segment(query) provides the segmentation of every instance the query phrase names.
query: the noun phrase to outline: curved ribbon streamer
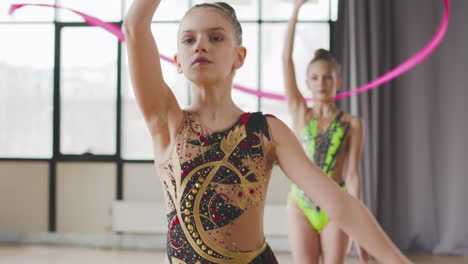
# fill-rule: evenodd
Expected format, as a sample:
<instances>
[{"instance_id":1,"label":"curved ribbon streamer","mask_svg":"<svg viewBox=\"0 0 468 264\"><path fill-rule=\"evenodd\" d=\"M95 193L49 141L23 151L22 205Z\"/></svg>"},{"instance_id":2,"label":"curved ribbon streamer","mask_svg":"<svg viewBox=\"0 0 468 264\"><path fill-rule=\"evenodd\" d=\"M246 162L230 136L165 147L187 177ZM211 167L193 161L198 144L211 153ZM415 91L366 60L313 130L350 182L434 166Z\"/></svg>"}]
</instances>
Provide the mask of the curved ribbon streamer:
<instances>
[{"instance_id":1,"label":"curved ribbon streamer","mask_svg":"<svg viewBox=\"0 0 468 264\"><path fill-rule=\"evenodd\" d=\"M443 19L436 33L428 44L424 48L401 64L378 78L358 88L342 93L336 95L334 100L339 100L357 94L362 93L382 85L400 76L424 61L429 55L433 53L440 44L446 34L449 22L450 14L450 0L443 0L445 8ZM100 27L116 35L121 42L125 41L125 37L121 29L117 26L111 23L104 22L96 18L68 8L63 9L67 9L83 17L88 24ZM251 89L235 84L233 88L256 96L276 100L286 100L285 96L280 94L270 93ZM11 15L17 9L27 5L38 6L43 6L57 8L63 8L57 5L35 4L15 4L10 7L9 15ZM173 63L175 62L167 56L160 55L161 59ZM311 101L311 98L307 98L306 101Z\"/></svg>"},{"instance_id":2,"label":"curved ribbon streamer","mask_svg":"<svg viewBox=\"0 0 468 264\"><path fill-rule=\"evenodd\" d=\"M339 100L357 94L362 93L382 85L394 79L420 64L432 54L440 44L444 37L448 28L450 13L450 0L443 0L445 8L443 19L436 33L428 44L424 48L401 64L378 78L356 89L341 93L335 96L335 100ZM270 93L251 89L235 84L234 84L233 88L256 96L276 100L286 100L285 96L280 94ZM169 62L174 63L173 60L161 55L161 58ZM312 98L307 98L306 101L312 101Z\"/></svg>"},{"instance_id":3,"label":"curved ribbon streamer","mask_svg":"<svg viewBox=\"0 0 468 264\"><path fill-rule=\"evenodd\" d=\"M94 26L100 27L111 33L116 36L119 40L120 42L124 42L125 40L125 36L122 31L121 28L111 23L108 23L94 17L75 10L63 7L57 5L37 4L13 4L12 6L11 4L9 11L9 15L12 15L16 10L25 6L33 6L50 7L58 9L66 9L70 11L75 13L83 18L85 21L87 23Z\"/></svg>"},{"instance_id":4,"label":"curved ribbon streamer","mask_svg":"<svg viewBox=\"0 0 468 264\"><path fill-rule=\"evenodd\" d=\"M341 99L357 94L365 92L376 87L384 84L405 73L419 64L425 60L430 54L434 52L439 45L443 39L446 33L448 27L450 15L450 0L444 0L445 10L443 18L438 30L429 43L421 50L416 54L401 64L380 77L358 88L336 95L335 100Z\"/></svg>"}]
</instances>

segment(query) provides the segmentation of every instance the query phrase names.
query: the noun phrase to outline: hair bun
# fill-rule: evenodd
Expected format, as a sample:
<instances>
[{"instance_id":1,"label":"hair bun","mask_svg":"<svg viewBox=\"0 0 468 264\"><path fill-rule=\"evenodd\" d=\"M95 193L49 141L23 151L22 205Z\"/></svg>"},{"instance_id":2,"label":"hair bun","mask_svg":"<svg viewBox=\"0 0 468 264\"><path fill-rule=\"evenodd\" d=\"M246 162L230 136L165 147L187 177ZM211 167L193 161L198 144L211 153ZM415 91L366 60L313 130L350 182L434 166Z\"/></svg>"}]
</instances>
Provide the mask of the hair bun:
<instances>
[{"instance_id":1,"label":"hair bun","mask_svg":"<svg viewBox=\"0 0 468 264\"><path fill-rule=\"evenodd\" d=\"M309 67L315 62L321 60L331 63L335 69L339 77L340 75L341 77L341 66L337 61L335 57L328 51L324 49L319 49L315 51L314 56L314 57L309 64L308 68Z\"/></svg>"},{"instance_id":2,"label":"hair bun","mask_svg":"<svg viewBox=\"0 0 468 264\"><path fill-rule=\"evenodd\" d=\"M316 49L314 56L314 60L324 59L327 60L333 60L334 58L332 54L328 51L324 49L318 49L317 51Z\"/></svg>"}]
</instances>

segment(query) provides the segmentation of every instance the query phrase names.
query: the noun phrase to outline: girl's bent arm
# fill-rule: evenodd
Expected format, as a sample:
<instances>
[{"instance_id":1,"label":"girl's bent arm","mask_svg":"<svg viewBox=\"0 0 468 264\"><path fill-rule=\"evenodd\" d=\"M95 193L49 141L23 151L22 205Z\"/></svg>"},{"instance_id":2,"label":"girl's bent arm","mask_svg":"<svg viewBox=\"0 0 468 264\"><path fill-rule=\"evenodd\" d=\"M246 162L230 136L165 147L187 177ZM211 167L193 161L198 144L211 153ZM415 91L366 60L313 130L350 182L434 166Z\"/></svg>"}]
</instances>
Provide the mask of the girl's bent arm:
<instances>
[{"instance_id":1,"label":"girl's bent arm","mask_svg":"<svg viewBox=\"0 0 468 264\"><path fill-rule=\"evenodd\" d=\"M361 165L362 155L363 151L364 135L364 127L363 122L361 119L352 116L350 123L350 142L346 162L347 162L346 169L345 179L349 194L359 200L361 200L362 188ZM367 252L364 251L360 246L356 244L360 258L362 263L366 263L369 258ZM349 244L348 248L352 247L352 240L349 240Z\"/></svg>"},{"instance_id":2,"label":"girl's bent arm","mask_svg":"<svg viewBox=\"0 0 468 264\"><path fill-rule=\"evenodd\" d=\"M364 136L363 121L355 117L351 117L350 128L350 140L349 151L347 159L346 174L345 180L349 189L350 194L358 199L361 199L361 193L362 181L361 174L360 170L362 157Z\"/></svg>"}]
</instances>

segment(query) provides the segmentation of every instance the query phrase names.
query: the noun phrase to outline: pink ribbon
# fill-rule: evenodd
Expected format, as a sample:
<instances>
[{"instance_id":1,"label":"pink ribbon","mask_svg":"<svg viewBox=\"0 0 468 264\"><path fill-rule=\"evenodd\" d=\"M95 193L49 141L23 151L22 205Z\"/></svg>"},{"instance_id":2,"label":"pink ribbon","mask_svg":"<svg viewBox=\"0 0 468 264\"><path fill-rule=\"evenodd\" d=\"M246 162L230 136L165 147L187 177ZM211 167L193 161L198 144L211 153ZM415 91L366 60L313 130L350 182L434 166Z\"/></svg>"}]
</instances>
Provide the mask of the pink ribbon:
<instances>
[{"instance_id":1,"label":"pink ribbon","mask_svg":"<svg viewBox=\"0 0 468 264\"><path fill-rule=\"evenodd\" d=\"M433 53L440 44L444 37L448 28L450 13L450 0L444 0L445 10L443 18L438 30L431 40L423 49L401 64L380 77L358 88L342 93L336 95L334 100L339 100L357 94L362 93L382 85L400 76L424 61L429 55ZM246 93L260 97L275 100L286 100L285 96L280 94L270 93L251 89L235 84L234 84L233 88ZM161 55L161 58L169 62L174 63L173 60ZM305 99L308 101L314 100L312 98Z\"/></svg>"},{"instance_id":2,"label":"pink ribbon","mask_svg":"<svg viewBox=\"0 0 468 264\"><path fill-rule=\"evenodd\" d=\"M440 44L446 34L449 22L450 14L450 0L443 0L445 8L444 16L438 30L429 43L424 48L407 60L388 72L374 80L358 88L342 93L336 95L335 100L339 100L357 94L362 93L382 85L400 76L424 61L429 55L433 53ZM125 41L125 37L121 29L117 26L111 23L104 22L96 18L74 10L65 8L83 17L88 24L100 27L117 36L120 42ZM276 100L286 100L285 96L280 94L270 93L251 89L235 84L234 84L233 88L246 93L260 97ZM17 9L27 5L51 7L56 8L64 8L56 5L36 4L15 4L10 7L9 15L11 15ZM175 62L168 57L161 55L160 58L173 64ZM305 100L312 101L311 97Z\"/></svg>"},{"instance_id":3,"label":"pink ribbon","mask_svg":"<svg viewBox=\"0 0 468 264\"><path fill-rule=\"evenodd\" d=\"M446 33L448 27L450 14L450 0L444 0L445 10L443 18L438 30L429 43L421 50L413 56L401 64L380 77L358 88L336 95L335 100L341 99L357 94L365 92L376 87L384 84L405 73L419 64L425 60L430 54L434 52L439 45L443 39Z\"/></svg>"},{"instance_id":4,"label":"pink ribbon","mask_svg":"<svg viewBox=\"0 0 468 264\"><path fill-rule=\"evenodd\" d=\"M84 18L85 22L91 25L100 27L115 35L119 39L120 43L125 41L125 37L120 27L117 26L111 23L108 23L101 20L92 16L88 15L78 11L56 5L38 4L13 4L12 6L11 4L9 11L9 15L12 15L16 10L25 6L33 6L50 7L58 9L66 9L70 11L75 13L83 18Z\"/></svg>"}]
</instances>

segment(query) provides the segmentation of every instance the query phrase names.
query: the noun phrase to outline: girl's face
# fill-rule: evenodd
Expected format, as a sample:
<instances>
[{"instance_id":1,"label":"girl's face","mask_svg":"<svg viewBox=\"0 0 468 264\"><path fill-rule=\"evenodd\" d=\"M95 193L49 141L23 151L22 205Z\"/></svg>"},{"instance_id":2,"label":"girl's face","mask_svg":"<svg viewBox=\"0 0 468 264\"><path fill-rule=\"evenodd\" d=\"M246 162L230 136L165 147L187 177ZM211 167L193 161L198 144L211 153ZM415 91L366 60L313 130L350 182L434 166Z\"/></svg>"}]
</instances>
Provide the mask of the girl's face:
<instances>
[{"instance_id":1,"label":"girl's face","mask_svg":"<svg viewBox=\"0 0 468 264\"><path fill-rule=\"evenodd\" d=\"M178 52L174 59L176 62L179 73L183 73L191 82L200 85L221 82L227 78L233 78L236 69L240 68L243 64L247 50L237 44L234 27L226 17L219 11L214 8L204 7L193 9L185 16L180 25L178 36Z\"/></svg>"},{"instance_id":2,"label":"girl's face","mask_svg":"<svg viewBox=\"0 0 468 264\"><path fill-rule=\"evenodd\" d=\"M336 70L332 64L324 60L318 60L311 64L308 71L307 76L307 87L311 90L314 100L323 101L328 101L333 100L337 92L341 86L342 80L338 78Z\"/></svg>"}]
</instances>

